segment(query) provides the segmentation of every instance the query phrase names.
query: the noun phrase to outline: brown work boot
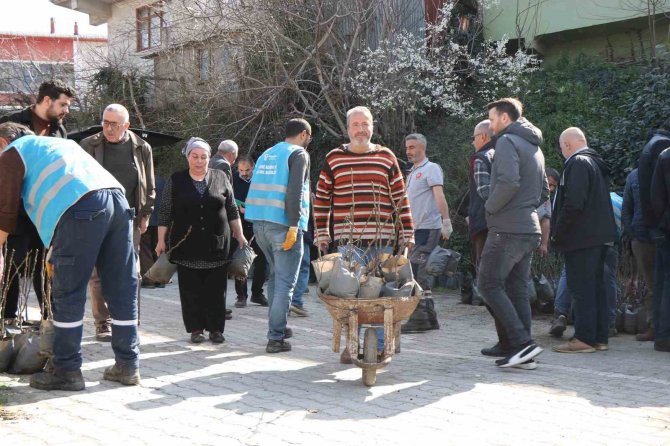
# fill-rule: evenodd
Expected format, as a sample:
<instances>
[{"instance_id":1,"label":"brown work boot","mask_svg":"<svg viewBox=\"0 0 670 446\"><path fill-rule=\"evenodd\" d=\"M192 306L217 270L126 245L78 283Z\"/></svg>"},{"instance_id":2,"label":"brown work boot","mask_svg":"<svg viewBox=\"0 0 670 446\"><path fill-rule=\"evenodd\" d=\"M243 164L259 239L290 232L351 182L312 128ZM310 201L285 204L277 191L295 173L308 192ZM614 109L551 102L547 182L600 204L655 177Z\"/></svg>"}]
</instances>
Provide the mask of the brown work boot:
<instances>
[{"instance_id":1,"label":"brown work boot","mask_svg":"<svg viewBox=\"0 0 670 446\"><path fill-rule=\"evenodd\" d=\"M636 340L642 342L647 342L652 341L654 340L655 332L653 327L649 327L644 333L640 333L636 335Z\"/></svg>"},{"instance_id":2,"label":"brown work boot","mask_svg":"<svg viewBox=\"0 0 670 446\"><path fill-rule=\"evenodd\" d=\"M31 375L29 385L34 388L44 390L54 390L77 391L85 390L85 383L80 369L75 371L61 372L41 372Z\"/></svg>"},{"instance_id":3,"label":"brown work boot","mask_svg":"<svg viewBox=\"0 0 670 446\"><path fill-rule=\"evenodd\" d=\"M575 337L573 337L567 342L563 344L553 347L554 352L567 353L591 353L596 351L596 348L588 344L581 341Z\"/></svg>"},{"instance_id":4,"label":"brown work boot","mask_svg":"<svg viewBox=\"0 0 670 446\"><path fill-rule=\"evenodd\" d=\"M106 368L103 375L103 379L110 381L120 382L122 384L127 386L140 385L140 374L138 369L126 369L119 366L116 364L112 366L107 368Z\"/></svg>"},{"instance_id":5,"label":"brown work boot","mask_svg":"<svg viewBox=\"0 0 670 446\"><path fill-rule=\"evenodd\" d=\"M102 342L111 342L112 338L112 333L110 325L106 322L96 327L96 340Z\"/></svg>"}]
</instances>

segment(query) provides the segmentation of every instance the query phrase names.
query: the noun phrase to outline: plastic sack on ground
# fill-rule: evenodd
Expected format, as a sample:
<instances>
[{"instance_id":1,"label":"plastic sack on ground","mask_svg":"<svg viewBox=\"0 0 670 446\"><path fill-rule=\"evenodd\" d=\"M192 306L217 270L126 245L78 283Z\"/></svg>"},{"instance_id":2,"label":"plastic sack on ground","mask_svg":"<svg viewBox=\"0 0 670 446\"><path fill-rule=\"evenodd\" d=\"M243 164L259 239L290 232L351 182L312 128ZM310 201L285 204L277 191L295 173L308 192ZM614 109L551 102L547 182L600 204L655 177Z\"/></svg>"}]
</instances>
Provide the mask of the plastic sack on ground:
<instances>
[{"instance_id":1,"label":"plastic sack on ground","mask_svg":"<svg viewBox=\"0 0 670 446\"><path fill-rule=\"evenodd\" d=\"M342 255L339 253L335 253L331 254L325 255L318 259L311 262L316 278L320 288L324 290L328 289L332 272L334 265L335 259L339 258Z\"/></svg>"},{"instance_id":2,"label":"plastic sack on ground","mask_svg":"<svg viewBox=\"0 0 670 446\"><path fill-rule=\"evenodd\" d=\"M380 295L383 283L383 279L379 277L371 276L365 276L361 279L358 297L361 298L376 298L380 297Z\"/></svg>"},{"instance_id":3,"label":"plastic sack on ground","mask_svg":"<svg viewBox=\"0 0 670 446\"><path fill-rule=\"evenodd\" d=\"M461 257L461 254L452 250L438 246L433 249L428 258L425 268L427 273L433 276L452 275L457 271L458 263Z\"/></svg>"},{"instance_id":4,"label":"plastic sack on ground","mask_svg":"<svg viewBox=\"0 0 670 446\"><path fill-rule=\"evenodd\" d=\"M401 255L389 256L384 259L381 268L385 283L386 282L395 282L402 284L413 280L413 276L410 262L405 256Z\"/></svg>"},{"instance_id":5,"label":"plastic sack on ground","mask_svg":"<svg viewBox=\"0 0 670 446\"><path fill-rule=\"evenodd\" d=\"M151 267L143 276L152 282L163 284L168 284L177 270L177 265L170 262L166 253L162 253Z\"/></svg>"},{"instance_id":6,"label":"plastic sack on ground","mask_svg":"<svg viewBox=\"0 0 670 446\"><path fill-rule=\"evenodd\" d=\"M359 287L359 279L357 275L343 266L342 258L336 258L333 267L330 278L330 282L326 294L328 295L345 298L354 298L358 295Z\"/></svg>"},{"instance_id":7,"label":"plastic sack on ground","mask_svg":"<svg viewBox=\"0 0 670 446\"><path fill-rule=\"evenodd\" d=\"M40 354L40 338L38 334L34 333L27 333L28 336L22 344L16 355L10 368L10 373L17 374L31 374L41 371L46 363L47 358Z\"/></svg>"},{"instance_id":8,"label":"plastic sack on ground","mask_svg":"<svg viewBox=\"0 0 670 446\"><path fill-rule=\"evenodd\" d=\"M13 337L7 337L0 340L0 373L6 372L9 368L13 357L14 341Z\"/></svg>"},{"instance_id":9,"label":"plastic sack on ground","mask_svg":"<svg viewBox=\"0 0 670 446\"><path fill-rule=\"evenodd\" d=\"M248 276L252 263L257 256L250 244L249 243L241 247L239 247L233 254L227 270L229 275L240 278L245 278Z\"/></svg>"}]
</instances>

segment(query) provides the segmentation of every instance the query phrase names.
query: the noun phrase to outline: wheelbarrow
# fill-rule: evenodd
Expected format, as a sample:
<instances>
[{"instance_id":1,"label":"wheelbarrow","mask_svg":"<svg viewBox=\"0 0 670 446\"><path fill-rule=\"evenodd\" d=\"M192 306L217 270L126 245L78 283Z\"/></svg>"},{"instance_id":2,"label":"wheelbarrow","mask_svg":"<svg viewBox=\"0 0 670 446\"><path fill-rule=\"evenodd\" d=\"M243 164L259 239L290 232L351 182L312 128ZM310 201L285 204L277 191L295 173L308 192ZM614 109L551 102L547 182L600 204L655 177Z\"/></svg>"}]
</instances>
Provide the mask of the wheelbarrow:
<instances>
[{"instance_id":1,"label":"wheelbarrow","mask_svg":"<svg viewBox=\"0 0 670 446\"><path fill-rule=\"evenodd\" d=\"M324 303L333 320L332 350L339 354L342 329L344 327L346 335L346 345L350 352L353 364L362 369L362 381L367 386L373 386L376 381L376 371L388 365L391 361L393 355L400 352L400 326L402 321L406 319L412 314L421 298L420 294L404 297L384 297L367 299L363 298L343 298L327 295L318 290L317 294ZM384 340L384 350L378 355L378 343L377 332L374 327L370 327L365 330L363 341L363 354L359 359L359 328L360 324L383 324Z\"/></svg>"}]
</instances>

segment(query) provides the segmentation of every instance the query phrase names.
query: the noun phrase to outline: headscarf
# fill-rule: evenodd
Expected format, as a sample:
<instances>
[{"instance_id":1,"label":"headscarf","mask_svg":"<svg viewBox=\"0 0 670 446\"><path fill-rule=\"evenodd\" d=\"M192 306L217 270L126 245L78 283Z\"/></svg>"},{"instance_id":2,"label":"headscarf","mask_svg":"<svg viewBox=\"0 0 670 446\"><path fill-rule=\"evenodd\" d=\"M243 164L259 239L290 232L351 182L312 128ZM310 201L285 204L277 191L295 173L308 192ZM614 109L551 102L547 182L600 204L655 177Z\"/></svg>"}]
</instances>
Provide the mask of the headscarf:
<instances>
[{"instance_id":1,"label":"headscarf","mask_svg":"<svg viewBox=\"0 0 670 446\"><path fill-rule=\"evenodd\" d=\"M185 146L182 150L182 154L187 157L188 157L190 153L193 149L198 148L203 149L207 151L211 158L211 148L209 144L203 139L198 137L191 137L188 141Z\"/></svg>"}]
</instances>

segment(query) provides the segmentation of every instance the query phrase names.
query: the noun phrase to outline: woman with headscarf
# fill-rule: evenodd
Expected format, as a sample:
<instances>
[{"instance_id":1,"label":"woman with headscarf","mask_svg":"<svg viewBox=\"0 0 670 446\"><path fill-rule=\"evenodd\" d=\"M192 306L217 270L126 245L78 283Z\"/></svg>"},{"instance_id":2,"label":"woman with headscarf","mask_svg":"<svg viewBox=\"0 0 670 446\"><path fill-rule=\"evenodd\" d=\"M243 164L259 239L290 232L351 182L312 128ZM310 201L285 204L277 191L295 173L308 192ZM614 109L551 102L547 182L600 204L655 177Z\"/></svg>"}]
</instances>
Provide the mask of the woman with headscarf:
<instances>
[{"instance_id":1,"label":"woman with headscarf","mask_svg":"<svg viewBox=\"0 0 670 446\"><path fill-rule=\"evenodd\" d=\"M200 343L205 340L204 331L208 331L210 340L214 343L224 343L223 333L225 324L225 292L227 285L227 262L231 233L241 246L247 244L242 228L231 185L223 171L208 168L211 152L209 144L202 139L193 137L182 150L188 161L188 169L173 173L164 186L161 208L159 212L157 254L168 252L170 261L177 264L177 269L182 313L186 331L191 333L191 343Z\"/></svg>"}]
</instances>

